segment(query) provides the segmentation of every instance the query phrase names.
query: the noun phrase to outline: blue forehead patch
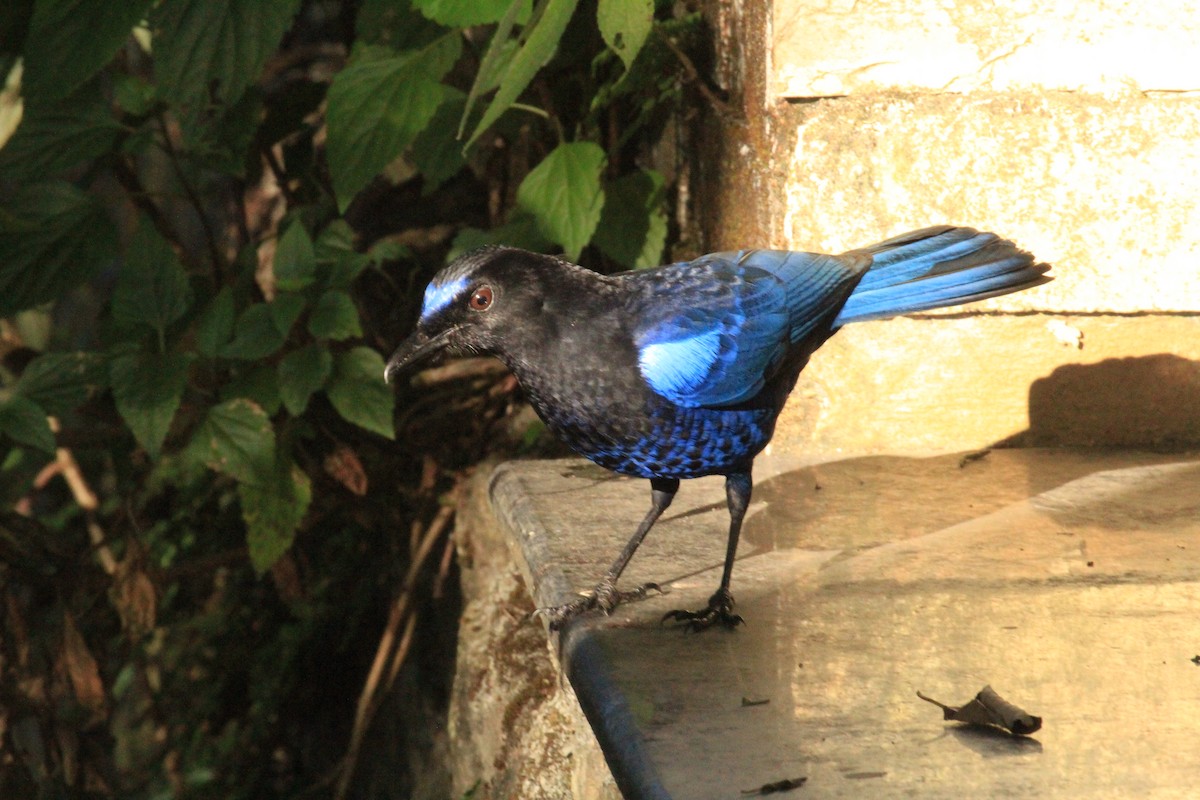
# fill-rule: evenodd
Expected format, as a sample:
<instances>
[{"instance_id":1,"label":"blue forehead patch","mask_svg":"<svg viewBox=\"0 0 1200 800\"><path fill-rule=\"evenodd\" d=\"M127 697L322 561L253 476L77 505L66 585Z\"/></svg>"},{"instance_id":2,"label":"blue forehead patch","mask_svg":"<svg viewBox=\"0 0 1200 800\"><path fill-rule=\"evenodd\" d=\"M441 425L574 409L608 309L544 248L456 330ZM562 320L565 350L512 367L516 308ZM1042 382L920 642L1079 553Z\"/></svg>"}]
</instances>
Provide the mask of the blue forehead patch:
<instances>
[{"instance_id":1,"label":"blue forehead patch","mask_svg":"<svg viewBox=\"0 0 1200 800\"><path fill-rule=\"evenodd\" d=\"M427 286L424 296L421 314L422 319L434 314L449 305L454 299L467 285L467 280L464 276L444 284L431 283Z\"/></svg>"}]
</instances>

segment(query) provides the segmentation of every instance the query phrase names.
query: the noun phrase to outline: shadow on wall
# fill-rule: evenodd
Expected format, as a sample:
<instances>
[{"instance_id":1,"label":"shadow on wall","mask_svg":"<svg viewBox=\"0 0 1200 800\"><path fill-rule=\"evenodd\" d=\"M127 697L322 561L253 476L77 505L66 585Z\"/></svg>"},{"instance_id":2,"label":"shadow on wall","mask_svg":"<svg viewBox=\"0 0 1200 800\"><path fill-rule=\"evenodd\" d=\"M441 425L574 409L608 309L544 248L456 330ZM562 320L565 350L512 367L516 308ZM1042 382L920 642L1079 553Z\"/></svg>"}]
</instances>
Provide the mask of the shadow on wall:
<instances>
[{"instance_id":1,"label":"shadow on wall","mask_svg":"<svg viewBox=\"0 0 1200 800\"><path fill-rule=\"evenodd\" d=\"M1030 428L996 443L998 447L1101 446L1167 449L1200 446L1200 363L1168 353L1149 356L1109 359L1093 364L1069 364L1057 368L1048 376L1037 380L1030 386L1029 407Z\"/></svg>"}]
</instances>

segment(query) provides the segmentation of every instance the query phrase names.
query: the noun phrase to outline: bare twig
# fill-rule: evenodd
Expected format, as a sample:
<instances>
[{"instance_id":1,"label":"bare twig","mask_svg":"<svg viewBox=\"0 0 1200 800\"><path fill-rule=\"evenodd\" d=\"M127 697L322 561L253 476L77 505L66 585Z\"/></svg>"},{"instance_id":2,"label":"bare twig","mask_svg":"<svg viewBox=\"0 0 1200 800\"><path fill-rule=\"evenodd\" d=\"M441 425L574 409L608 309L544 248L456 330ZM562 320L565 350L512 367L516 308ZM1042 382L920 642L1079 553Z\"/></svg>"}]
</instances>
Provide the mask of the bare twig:
<instances>
[{"instance_id":1,"label":"bare twig","mask_svg":"<svg viewBox=\"0 0 1200 800\"><path fill-rule=\"evenodd\" d=\"M737 113L732 106L716 95L701 76L689 56L679 48L669 35L659 32L659 36L665 44L672 52L680 63L691 82L695 84L697 88L709 103L721 114L728 117L736 117Z\"/></svg>"},{"instance_id":2,"label":"bare twig","mask_svg":"<svg viewBox=\"0 0 1200 800\"><path fill-rule=\"evenodd\" d=\"M53 474L61 474L68 486L76 503L85 513L86 525L92 545L102 568L110 577L116 573L119 564L106 542L106 537L96 518L96 512L99 506L98 498L86 481L71 451L60 446L56 451L56 460L39 474L34 488L41 489ZM57 420L52 417L49 419L51 430L57 433L60 427Z\"/></svg>"},{"instance_id":3,"label":"bare twig","mask_svg":"<svg viewBox=\"0 0 1200 800\"><path fill-rule=\"evenodd\" d=\"M445 531L454 515L454 505L446 505L441 507L420 538L399 593L393 603L370 670L357 704L354 725L334 794L335 800L343 800L347 795L366 734L383 697L392 684L409 652L416 621L416 614L410 611L413 601L413 589L419 574L434 545ZM400 633L402 623L405 631Z\"/></svg>"},{"instance_id":4,"label":"bare twig","mask_svg":"<svg viewBox=\"0 0 1200 800\"><path fill-rule=\"evenodd\" d=\"M171 133L167 125L164 113L160 111L156 117L162 136L164 149L180 184L189 201L195 210L204 233L212 262L215 284L221 285L224 262L215 233L207 217L203 203L185 176L179 156L172 140Z\"/></svg>"}]
</instances>

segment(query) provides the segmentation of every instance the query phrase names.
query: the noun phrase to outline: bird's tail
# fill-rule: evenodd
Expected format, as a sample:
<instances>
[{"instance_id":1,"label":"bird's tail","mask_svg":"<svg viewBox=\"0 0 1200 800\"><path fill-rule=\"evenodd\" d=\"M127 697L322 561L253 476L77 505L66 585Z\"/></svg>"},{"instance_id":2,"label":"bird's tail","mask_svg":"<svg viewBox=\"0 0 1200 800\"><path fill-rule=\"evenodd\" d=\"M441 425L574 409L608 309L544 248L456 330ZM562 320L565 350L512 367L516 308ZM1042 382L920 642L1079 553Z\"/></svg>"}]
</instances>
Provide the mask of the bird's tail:
<instances>
[{"instance_id":1,"label":"bird's tail","mask_svg":"<svg viewBox=\"0 0 1200 800\"><path fill-rule=\"evenodd\" d=\"M914 231L861 250L872 256L872 264L850 296L835 321L834 326L967 303L1032 287L1049 281L1048 265L1035 263L1033 256L994 234L963 227L941 226Z\"/></svg>"}]
</instances>

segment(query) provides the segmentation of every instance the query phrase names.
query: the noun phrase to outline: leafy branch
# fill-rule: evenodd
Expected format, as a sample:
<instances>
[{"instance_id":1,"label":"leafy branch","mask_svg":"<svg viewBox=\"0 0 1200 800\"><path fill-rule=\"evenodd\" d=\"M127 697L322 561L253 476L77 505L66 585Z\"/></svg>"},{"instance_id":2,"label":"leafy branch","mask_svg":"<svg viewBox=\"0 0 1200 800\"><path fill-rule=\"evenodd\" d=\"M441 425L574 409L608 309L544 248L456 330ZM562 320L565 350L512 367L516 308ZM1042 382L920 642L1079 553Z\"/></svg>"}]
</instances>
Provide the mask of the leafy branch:
<instances>
[{"instance_id":1,"label":"leafy branch","mask_svg":"<svg viewBox=\"0 0 1200 800\"><path fill-rule=\"evenodd\" d=\"M329 790L345 797L370 764L371 722L410 660L428 657L413 642L454 605L445 601L452 554L453 501L462 473L496 441L526 447L521 430L506 439L514 385L495 369L447 370L423 398L384 385L382 352L411 324L430 273L467 248L495 242L560 253L605 270L659 264L667 246L672 164L654 160L655 145L690 85L705 88L687 51L701 38L702 21L665 0L368 0L303 4L301 0L20 0L11 30L21 58L0 57L10 91L0 95L0 511L0 732L0 758L22 766L0 780L3 796L90 794L117 797L293 795L316 781L291 730L319 681L299 677L301 666L342 657L348 674L375 660L342 694L355 722ZM271 772L280 751L291 754L287 774Z\"/></svg>"}]
</instances>

